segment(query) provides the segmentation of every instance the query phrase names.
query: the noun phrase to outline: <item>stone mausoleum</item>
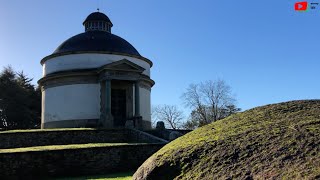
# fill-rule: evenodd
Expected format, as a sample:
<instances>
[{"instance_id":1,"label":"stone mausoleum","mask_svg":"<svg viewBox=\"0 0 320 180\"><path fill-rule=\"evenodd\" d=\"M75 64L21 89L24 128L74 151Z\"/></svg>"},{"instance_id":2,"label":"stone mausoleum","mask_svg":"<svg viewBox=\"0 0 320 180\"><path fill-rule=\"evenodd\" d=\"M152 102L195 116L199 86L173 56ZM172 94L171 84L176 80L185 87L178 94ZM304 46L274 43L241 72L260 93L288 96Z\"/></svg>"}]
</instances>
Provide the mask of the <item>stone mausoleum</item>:
<instances>
[{"instance_id":1,"label":"stone mausoleum","mask_svg":"<svg viewBox=\"0 0 320 180\"><path fill-rule=\"evenodd\" d=\"M128 42L120 37L112 34L111 30L113 25L109 18L104 14L100 12L94 12L87 17L83 23L86 32L74 36L62 43L51 55L45 57L40 61L43 68L43 76L38 82L42 89L42 128L62 128L85 127L95 127L114 128L127 126L142 129L147 129L151 128L151 112L150 93L154 82L150 77L150 69L152 66L152 61L140 55L138 51Z\"/></svg>"}]
</instances>

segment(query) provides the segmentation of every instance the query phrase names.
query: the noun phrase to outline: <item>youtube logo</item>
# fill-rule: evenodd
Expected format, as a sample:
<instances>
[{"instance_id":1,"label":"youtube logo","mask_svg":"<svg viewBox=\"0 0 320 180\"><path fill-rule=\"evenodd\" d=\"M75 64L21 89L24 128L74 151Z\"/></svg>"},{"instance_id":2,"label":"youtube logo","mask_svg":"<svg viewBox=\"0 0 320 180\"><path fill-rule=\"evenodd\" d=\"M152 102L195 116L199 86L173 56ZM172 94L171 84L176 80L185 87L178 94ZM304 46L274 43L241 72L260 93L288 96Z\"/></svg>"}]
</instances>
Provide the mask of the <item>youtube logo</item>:
<instances>
[{"instance_id":1,"label":"youtube logo","mask_svg":"<svg viewBox=\"0 0 320 180\"><path fill-rule=\"evenodd\" d=\"M295 3L294 8L296 11L306 11L308 8L308 2L306 1L304 2L299 2Z\"/></svg>"}]
</instances>

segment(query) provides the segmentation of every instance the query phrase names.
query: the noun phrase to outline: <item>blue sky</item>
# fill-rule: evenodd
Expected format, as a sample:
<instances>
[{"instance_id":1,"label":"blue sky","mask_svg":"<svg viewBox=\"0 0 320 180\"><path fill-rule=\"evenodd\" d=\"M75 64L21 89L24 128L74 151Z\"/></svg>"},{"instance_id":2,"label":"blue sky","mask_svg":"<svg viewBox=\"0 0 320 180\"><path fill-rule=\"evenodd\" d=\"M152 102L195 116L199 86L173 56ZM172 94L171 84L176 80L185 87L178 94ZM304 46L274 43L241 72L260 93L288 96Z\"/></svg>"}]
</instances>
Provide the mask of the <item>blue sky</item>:
<instances>
[{"instance_id":1,"label":"blue sky","mask_svg":"<svg viewBox=\"0 0 320 180\"><path fill-rule=\"evenodd\" d=\"M151 71L152 77L156 82L152 92L152 104L168 104L177 105L184 108L180 97L190 83L197 83L208 80L223 79L231 86L238 102L238 106L245 110L256 106L285 101L301 99L319 99L320 85L319 81L320 73L319 69L320 65L319 37L320 33L320 4L317 9L304 12L295 12L293 8L295 0L242 1L232 0L228 1L206 0L195 1L187 0L165 0L159 1L141 0L137 1L127 0L101 1L83 0L57 0L53 1L33 0L24 1L12 0L2 0L0 8L0 68L9 64L16 70L22 70L36 81L41 78L42 68L39 62L44 57L51 54L62 42L72 36L84 32L82 22L90 13L96 11L98 3L101 11L108 15L114 25L112 32L122 37L128 41L144 56L152 60L154 65Z\"/></svg>"}]
</instances>

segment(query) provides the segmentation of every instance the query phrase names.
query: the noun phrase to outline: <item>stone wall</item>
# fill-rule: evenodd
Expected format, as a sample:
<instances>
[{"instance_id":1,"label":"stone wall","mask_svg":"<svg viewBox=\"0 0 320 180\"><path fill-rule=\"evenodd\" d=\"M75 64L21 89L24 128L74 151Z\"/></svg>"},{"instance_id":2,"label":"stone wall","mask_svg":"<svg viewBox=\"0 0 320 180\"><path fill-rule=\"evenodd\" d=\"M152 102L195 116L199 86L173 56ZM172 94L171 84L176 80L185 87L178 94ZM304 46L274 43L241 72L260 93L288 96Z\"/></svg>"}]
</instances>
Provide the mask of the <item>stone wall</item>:
<instances>
[{"instance_id":1,"label":"stone wall","mask_svg":"<svg viewBox=\"0 0 320 180\"><path fill-rule=\"evenodd\" d=\"M155 137L137 130L127 129L100 130L91 129L79 130L69 130L55 130L41 131L9 132L4 132L0 133L0 149L9 148L30 147L35 146L56 145L75 144L98 143L161 143L165 142L160 139Z\"/></svg>"},{"instance_id":2,"label":"stone wall","mask_svg":"<svg viewBox=\"0 0 320 180\"><path fill-rule=\"evenodd\" d=\"M169 141L174 140L170 136L170 135L175 134L175 137L183 136L184 135L192 131L190 130L182 130L166 129L155 129L151 130L147 130L143 132L147 132L145 133L152 135L165 140Z\"/></svg>"},{"instance_id":3,"label":"stone wall","mask_svg":"<svg viewBox=\"0 0 320 180\"><path fill-rule=\"evenodd\" d=\"M127 144L107 144L102 147L81 147L73 149L66 149L44 150L40 148L39 150L27 150L20 152L0 151L0 179L42 179L47 177L64 176L94 175L136 170L146 159L165 145L167 141L161 139L141 131L133 129L116 129L110 130L80 129L71 129L63 130L44 130L13 132L0 132L0 149L52 145L86 144L89 143L129 143Z\"/></svg>"},{"instance_id":4,"label":"stone wall","mask_svg":"<svg viewBox=\"0 0 320 180\"><path fill-rule=\"evenodd\" d=\"M0 153L0 167L1 171L0 175L0 179L33 179L41 177L71 176L105 174L124 171L134 171L150 156L161 148L165 144L131 144L127 145L100 147L76 149L54 150L29 152L9 153Z\"/></svg>"},{"instance_id":5,"label":"stone wall","mask_svg":"<svg viewBox=\"0 0 320 180\"><path fill-rule=\"evenodd\" d=\"M132 142L139 140L140 142L151 143L168 143L168 141L164 139L162 139L151 134L149 134L145 132L138 130L134 129L130 129L132 130L127 133L129 133L128 136L132 139L128 140Z\"/></svg>"}]
</instances>

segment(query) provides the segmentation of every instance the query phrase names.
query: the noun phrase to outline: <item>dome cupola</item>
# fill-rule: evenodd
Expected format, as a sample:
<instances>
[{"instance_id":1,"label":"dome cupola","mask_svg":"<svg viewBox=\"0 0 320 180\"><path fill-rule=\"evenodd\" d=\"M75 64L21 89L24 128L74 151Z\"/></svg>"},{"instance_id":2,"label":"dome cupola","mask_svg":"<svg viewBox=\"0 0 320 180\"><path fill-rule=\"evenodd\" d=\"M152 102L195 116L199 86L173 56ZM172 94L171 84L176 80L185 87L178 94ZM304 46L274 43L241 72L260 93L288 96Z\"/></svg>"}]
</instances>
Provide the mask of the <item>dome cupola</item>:
<instances>
[{"instance_id":1,"label":"dome cupola","mask_svg":"<svg viewBox=\"0 0 320 180\"><path fill-rule=\"evenodd\" d=\"M83 24L85 27L85 31L103 31L111 33L111 28L113 25L109 18L104 14L100 12L96 12L92 13L87 17L83 23Z\"/></svg>"}]
</instances>

